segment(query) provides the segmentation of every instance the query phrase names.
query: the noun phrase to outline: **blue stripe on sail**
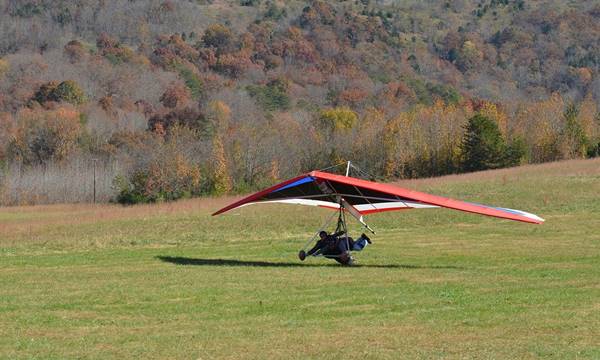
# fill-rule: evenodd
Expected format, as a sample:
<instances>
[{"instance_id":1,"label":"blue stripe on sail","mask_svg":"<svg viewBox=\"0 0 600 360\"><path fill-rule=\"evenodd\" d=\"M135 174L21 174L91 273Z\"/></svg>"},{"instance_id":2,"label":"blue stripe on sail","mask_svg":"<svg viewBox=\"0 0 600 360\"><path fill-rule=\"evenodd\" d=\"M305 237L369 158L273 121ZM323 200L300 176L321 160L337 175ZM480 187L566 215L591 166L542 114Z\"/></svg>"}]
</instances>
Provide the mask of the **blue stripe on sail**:
<instances>
[{"instance_id":1,"label":"blue stripe on sail","mask_svg":"<svg viewBox=\"0 0 600 360\"><path fill-rule=\"evenodd\" d=\"M525 216L524 212L518 210L503 208L497 208L499 207L495 208L495 209L503 211L514 214L519 215Z\"/></svg>"},{"instance_id":2,"label":"blue stripe on sail","mask_svg":"<svg viewBox=\"0 0 600 360\"><path fill-rule=\"evenodd\" d=\"M308 176L307 177L300 179L294 182L284 186L280 188L273 191L273 192L277 192L283 190L293 187L297 186L310 182L314 181L314 179L312 177Z\"/></svg>"}]
</instances>

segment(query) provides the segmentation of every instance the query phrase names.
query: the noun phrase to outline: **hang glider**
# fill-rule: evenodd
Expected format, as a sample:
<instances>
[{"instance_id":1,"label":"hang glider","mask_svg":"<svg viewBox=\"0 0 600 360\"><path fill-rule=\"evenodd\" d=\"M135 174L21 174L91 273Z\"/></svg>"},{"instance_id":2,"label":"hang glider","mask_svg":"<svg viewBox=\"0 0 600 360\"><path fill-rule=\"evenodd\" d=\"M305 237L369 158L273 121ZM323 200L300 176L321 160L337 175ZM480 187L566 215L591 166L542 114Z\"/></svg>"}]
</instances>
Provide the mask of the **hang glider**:
<instances>
[{"instance_id":1,"label":"hang glider","mask_svg":"<svg viewBox=\"0 0 600 360\"><path fill-rule=\"evenodd\" d=\"M321 171L312 172L293 178L251 195L227 206L215 212L213 216L247 205L259 203L282 203L315 206L333 209L347 212L372 231L364 221L364 215L387 211L411 209L446 208L500 218L536 224L541 224L544 220L536 215L518 210L496 207L461 201L424 193L387 184L382 184L347 176L338 175Z\"/></svg>"}]
</instances>

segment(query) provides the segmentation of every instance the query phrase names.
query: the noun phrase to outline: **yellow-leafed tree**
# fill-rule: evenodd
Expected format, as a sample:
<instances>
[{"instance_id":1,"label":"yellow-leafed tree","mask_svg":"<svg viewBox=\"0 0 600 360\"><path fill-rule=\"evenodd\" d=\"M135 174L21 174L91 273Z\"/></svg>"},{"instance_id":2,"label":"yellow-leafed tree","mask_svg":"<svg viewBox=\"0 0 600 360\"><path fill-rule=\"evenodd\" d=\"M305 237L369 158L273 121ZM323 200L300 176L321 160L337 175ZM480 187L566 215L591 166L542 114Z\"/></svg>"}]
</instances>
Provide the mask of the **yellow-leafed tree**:
<instances>
[{"instance_id":1,"label":"yellow-leafed tree","mask_svg":"<svg viewBox=\"0 0 600 360\"><path fill-rule=\"evenodd\" d=\"M232 189L232 181L229 173L229 169L222 140L219 135L213 138L212 163L212 170L213 192L216 195L221 195L229 193Z\"/></svg>"}]
</instances>

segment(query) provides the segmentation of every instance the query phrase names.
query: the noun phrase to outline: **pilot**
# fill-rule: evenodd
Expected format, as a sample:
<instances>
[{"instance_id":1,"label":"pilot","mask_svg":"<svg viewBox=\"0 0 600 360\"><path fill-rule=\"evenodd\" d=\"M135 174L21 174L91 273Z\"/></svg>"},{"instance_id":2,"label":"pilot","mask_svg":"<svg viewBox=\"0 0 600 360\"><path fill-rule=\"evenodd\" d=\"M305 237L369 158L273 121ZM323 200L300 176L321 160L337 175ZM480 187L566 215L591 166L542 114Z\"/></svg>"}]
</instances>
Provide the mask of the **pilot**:
<instances>
[{"instance_id":1,"label":"pilot","mask_svg":"<svg viewBox=\"0 0 600 360\"><path fill-rule=\"evenodd\" d=\"M345 232L341 231L333 234L329 234L325 231L320 231L319 234L320 240L318 240L314 247L306 253L304 251L300 251L299 256L300 260L304 260L307 254L313 256L322 255L328 258L334 259L340 263L346 265L350 264L352 260L350 255L350 251L362 251L367 245L372 243L369 237L363 233L358 239L354 240L353 238L344 236Z\"/></svg>"}]
</instances>

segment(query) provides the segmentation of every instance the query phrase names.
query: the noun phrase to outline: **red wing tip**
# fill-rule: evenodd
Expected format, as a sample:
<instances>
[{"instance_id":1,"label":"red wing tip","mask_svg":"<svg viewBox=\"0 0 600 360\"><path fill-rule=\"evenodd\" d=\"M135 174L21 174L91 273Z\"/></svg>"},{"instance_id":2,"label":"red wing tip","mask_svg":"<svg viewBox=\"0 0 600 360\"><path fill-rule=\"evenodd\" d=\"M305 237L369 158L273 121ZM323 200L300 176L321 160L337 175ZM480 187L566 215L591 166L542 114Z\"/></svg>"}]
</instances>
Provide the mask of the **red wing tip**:
<instances>
[{"instance_id":1,"label":"red wing tip","mask_svg":"<svg viewBox=\"0 0 600 360\"><path fill-rule=\"evenodd\" d=\"M525 219L518 220L520 221L537 225L540 225L544 223L545 221L546 220L542 219L541 220L529 218L528 217ZM511 220L510 218L509 220Z\"/></svg>"}]
</instances>

